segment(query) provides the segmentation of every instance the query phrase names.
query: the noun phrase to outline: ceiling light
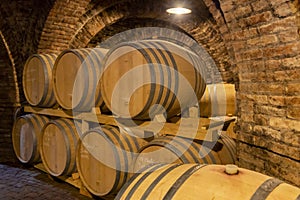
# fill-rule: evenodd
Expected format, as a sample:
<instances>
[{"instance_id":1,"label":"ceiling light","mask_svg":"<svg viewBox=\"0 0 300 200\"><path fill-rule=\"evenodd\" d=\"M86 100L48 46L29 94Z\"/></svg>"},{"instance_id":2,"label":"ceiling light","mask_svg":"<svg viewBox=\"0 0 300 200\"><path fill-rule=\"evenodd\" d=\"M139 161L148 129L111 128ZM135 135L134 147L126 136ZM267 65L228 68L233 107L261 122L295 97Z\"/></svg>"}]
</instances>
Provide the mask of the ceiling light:
<instances>
[{"instance_id":1,"label":"ceiling light","mask_svg":"<svg viewBox=\"0 0 300 200\"><path fill-rule=\"evenodd\" d=\"M181 7L178 7L174 8L170 8L165 11L171 14L178 14L176 15L188 14L192 12L191 10L186 8Z\"/></svg>"}]
</instances>

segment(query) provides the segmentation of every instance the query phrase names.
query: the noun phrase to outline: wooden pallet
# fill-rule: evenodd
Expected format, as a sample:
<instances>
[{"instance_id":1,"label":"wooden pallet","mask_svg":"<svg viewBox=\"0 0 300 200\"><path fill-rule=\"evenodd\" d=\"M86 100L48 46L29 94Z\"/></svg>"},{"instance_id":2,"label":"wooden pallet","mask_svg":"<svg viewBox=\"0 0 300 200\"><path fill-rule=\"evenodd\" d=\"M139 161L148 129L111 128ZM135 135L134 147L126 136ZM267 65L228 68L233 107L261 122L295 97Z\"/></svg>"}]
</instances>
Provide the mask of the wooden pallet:
<instances>
[{"instance_id":1,"label":"wooden pallet","mask_svg":"<svg viewBox=\"0 0 300 200\"><path fill-rule=\"evenodd\" d=\"M197 112L192 109L189 110L189 116L180 118L174 123L169 122L161 115L155 116L153 121L135 121L144 132L145 136L146 135L152 134L156 136L167 135L173 135L210 141L216 140L220 131L225 129L222 127L228 127L228 124L237 120L233 117L223 117L218 119L200 118L197 116ZM93 122L101 124L106 124L115 126L119 126L120 122L124 125L128 122L128 125L131 121L124 119L115 118L114 116L110 115L101 114L99 110L93 110L93 112L85 113L72 113L72 111L68 111L57 108L41 108L28 106L24 106L24 112L40 114L51 116L69 118L77 119L82 121L82 130L89 130L89 122Z\"/></svg>"}]
</instances>

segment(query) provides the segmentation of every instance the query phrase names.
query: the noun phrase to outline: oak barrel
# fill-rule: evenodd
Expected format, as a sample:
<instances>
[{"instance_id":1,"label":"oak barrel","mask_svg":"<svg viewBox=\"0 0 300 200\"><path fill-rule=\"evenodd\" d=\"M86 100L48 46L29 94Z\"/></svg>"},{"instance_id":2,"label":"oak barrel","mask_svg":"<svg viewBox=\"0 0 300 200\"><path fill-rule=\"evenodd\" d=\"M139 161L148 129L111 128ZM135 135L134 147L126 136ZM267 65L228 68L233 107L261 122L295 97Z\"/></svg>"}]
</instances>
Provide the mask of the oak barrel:
<instances>
[{"instance_id":1,"label":"oak barrel","mask_svg":"<svg viewBox=\"0 0 300 200\"><path fill-rule=\"evenodd\" d=\"M236 93L234 84L220 83L216 84L211 84L207 85L206 89L199 103L200 111L200 116L207 117L220 116L231 115L235 115L236 113Z\"/></svg>"},{"instance_id":2,"label":"oak barrel","mask_svg":"<svg viewBox=\"0 0 300 200\"><path fill-rule=\"evenodd\" d=\"M49 121L44 127L42 131L40 145L40 152L43 163L46 169L51 175L56 176L65 175L69 175L76 171L75 152L77 141L80 136L80 132L77 128L73 120L64 118L61 118Z\"/></svg>"},{"instance_id":3,"label":"oak barrel","mask_svg":"<svg viewBox=\"0 0 300 200\"><path fill-rule=\"evenodd\" d=\"M137 151L145 142L144 140L136 138L124 133L120 133L118 128L111 126L105 125L98 128L87 131L82 137L78 144L76 156L77 168L83 183L88 190L93 194L97 196L103 196L117 193L117 192L125 183L129 178L133 160Z\"/></svg>"},{"instance_id":4,"label":"oak barrel","mask_svg":"<svg viewBox=\"0 0 300 200\"><path fill-rule=\"evenodd\" d=\"M178 114L181 111L196 104L202 96L205 90L206 85L204 80L205 70L200 58L195 53L176 44L161 40L143 40L141 41L123 43L111 49L106 56L105 60L104 69L101 80L101 90L105 103L114 114L123 118L146 119L154 117L155 115L164 113L163 106L166 111L167 117L171 117Z\"/></svg>"},{"instance_id":5,"label":"oak barrel","mask_svg":"<svg viewBox=\"0 0 300 200\"><path fill-rule=\"evenodd\" d=\"M296 187L283 182L275 178L270 177L263 174L234 166L214 165L184 164L172 164L168 165L158 164L145 169L140 173L135 174L124 186L119 192L115 199L121 200L128 199L137 199L158 200L162 199L167 200L171 199L176 200L188 199L191 200L208 199L237 200L266 200L284 199L287 200L299 200L300 189ZM236 167L239 173L230 175L225 172L228 167L232 168Z\"/></svg>"},{"instance_id":6,"label":"oak barrel","mask_svg":"<svg viewBox=\"0 0 300 200\"><path fill-rule=\"evenodd\" d=\"M23 89L26 99L30 105L34 106L45 107L51 107L56 104L56 100L54 94L53 88L52 73L52 69L56 59L57 55L55 54L34 54L28 58L25 64L23 72Z\"/></svg>"},{"instance_id":7,"label":"oak barrel","mask_svg":"<svg viewBox=\"0 0 300 200\"><path fill-rule=\"evenodd\" d=\"M135 172L144 167L150 164L157 163L196 163L219 164L234 164L236 160L236 149L235 142L226 135L221 135L217 142L210 142L206 141L194 140L186 138L169 136L160 137L156 138L141 148L135 162L134 170Z\"/></svg>"},{"instance_id":8,"label":"oak barrel","mask_svg":"<svg viewBox=\"0 0 300 200\"><path fill-rule=\"evenodd\" d=\"M36 163L40 161L39 143L42 129L44 126L49 120L48 118L42 115L30 114L29 114L18 117L14 123L12 133L12 140L14 151L19 161L23 163L30 164Z\"/></svg>"},{"instance_id":9,"label":"oak barrel","mask_svg":"<svg viewBox=\"0 0 300 200\"><path fill-rule=\"evenodd\" d=\"M70 110L72 109L78 111L90 111L94 107L99 107L103 111L108 111L101 96L101 93L99 87L98 80L102 72L102 67L103 59L105 55L108 50L101 48L83 48L81 49L69 49L64 51L60 54L56 60L53 71L54 85L54 93L58 102L62 108Z\"/></svg>"}]
</instances>

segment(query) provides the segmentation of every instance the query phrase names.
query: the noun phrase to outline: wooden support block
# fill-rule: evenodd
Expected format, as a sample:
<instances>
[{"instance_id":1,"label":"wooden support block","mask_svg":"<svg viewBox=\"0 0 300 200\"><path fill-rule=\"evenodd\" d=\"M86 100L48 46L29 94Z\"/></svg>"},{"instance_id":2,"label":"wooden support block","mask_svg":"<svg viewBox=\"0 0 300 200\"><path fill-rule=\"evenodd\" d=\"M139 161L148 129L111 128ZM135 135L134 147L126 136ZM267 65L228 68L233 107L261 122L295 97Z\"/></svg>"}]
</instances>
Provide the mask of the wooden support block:
<instances>
[{"instance_id":1,"label":"wooden support block","mask_svg":"<svg viewBox=\"0 0 300 200\"><path fill-rule=\"evenodd\" d=\"M99 107L93 107L91 111L91 113L93 113L99 115L101 114L101 111Z\"/></svg>"},{"instance_id":2,"label":"wooden support block","mask_svg":"<svg viewBox=\"0 0 300 200\"><path fill-rule=\"evenodd\" d=\"M200 117L200 113L199 108L195 106L196 107L193 107L189 108L189 117L192 118L199 118Z\"/></svg>"},{"instance_id":3,"label":"wooden support block","mask_svg":"<svg viewBox=\"0 0 300 200\"><path fill-rule=\"evenodd\" d=\"M86 196L90 198L93 198L92 194L86 189L87 188L82 185L80 188L80 192L78 192L82 195Z\"/></svg>"},{"instance_id":4,"label":"wooden support block","mask_svg":"<svg viewBox=\"0 0 300 200\"><path fill-rule=\"evenodd\" d=\"M200 111L198 105L194 105L196 106L193 106L184 110L183 112L182 110L181 117L184 118L199 118L200 116Z\"/></svg>"},{"instance_id":5,"label":"wooden support block","mask_svg":"<svg viewBox=\"0 0 300 200\"><path fill-rule=\"evenodd\" d=\"M89 130L89 122L84 120L82 120L81 126L81 130L83 134L84 133Z\"/></svg>"},{"instance_id":6,"label":"wooden support block","mask_svg":"<svg viewBox=\"0 0 300 200\"><path fill-rule=\"evenodd\" d=\"M165 123L166 121L166 117L162 114L158 114L157 116L156 114L153 120L153 121L161 123Z\"/></svg>"},{"instance_id":7,"label":"wooden support block","mask_svg":"<svg viewBox=\"0 0 300 200\"><path fill-rule=\"evenodd\" d=\"M72 176L73 179L75 180L80 178L79 173L73 173Z\"/></svg>"},{"instance_id":8,"label":"wooden support block","mask_svg":"<svg viewBox=\"0 0 300 200\"><path fill-rule=\"evenodd\" d=\"M47 173L48 173L48 172L44 166L44 164L42 163L37 163L39 164L35 164L34 167L34 168L39 169L39 170L44 172Z\"/></svg>"}]
</instances>

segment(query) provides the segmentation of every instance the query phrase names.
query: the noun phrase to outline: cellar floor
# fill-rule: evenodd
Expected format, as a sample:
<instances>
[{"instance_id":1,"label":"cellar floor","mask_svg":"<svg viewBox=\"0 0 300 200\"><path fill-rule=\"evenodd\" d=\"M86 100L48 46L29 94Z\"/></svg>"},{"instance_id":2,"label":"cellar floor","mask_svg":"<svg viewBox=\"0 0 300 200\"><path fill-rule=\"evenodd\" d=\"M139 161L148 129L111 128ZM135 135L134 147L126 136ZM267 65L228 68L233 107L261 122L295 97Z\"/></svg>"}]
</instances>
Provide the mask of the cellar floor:
<instances>
[{"instance_id":1,"label":"cellar floor","mask_svg":"<svg viewBox=\"0 0 300 200\"><path fill-rule=\"evenodd\" d=\"M4 164L0 164L0 200L23 199L21 200L28 199L33 200L37 199L50 200L92 200L89 198L79 194L79 189L76 188L64 182L59 182L51 179L47 174L36 169L32 167L27 167L20 165Z\"/></svg>"}]
</instances>

